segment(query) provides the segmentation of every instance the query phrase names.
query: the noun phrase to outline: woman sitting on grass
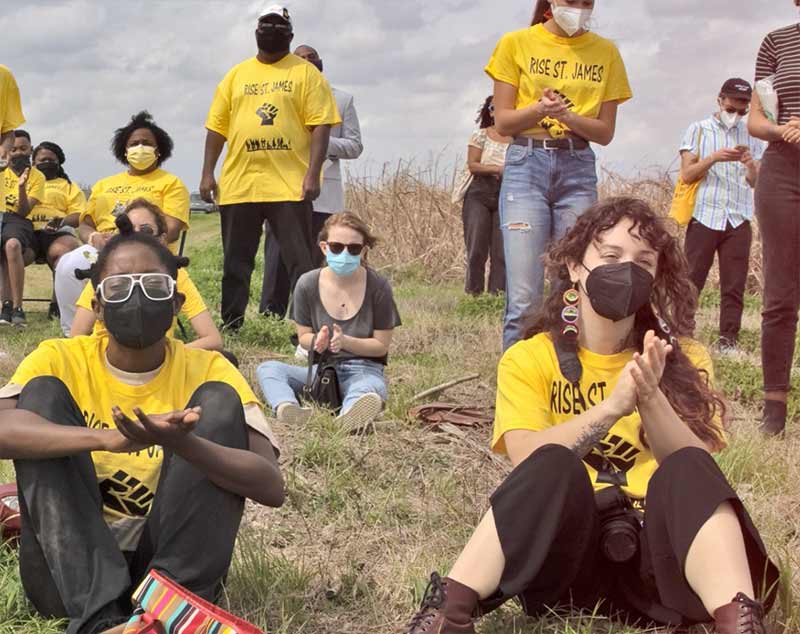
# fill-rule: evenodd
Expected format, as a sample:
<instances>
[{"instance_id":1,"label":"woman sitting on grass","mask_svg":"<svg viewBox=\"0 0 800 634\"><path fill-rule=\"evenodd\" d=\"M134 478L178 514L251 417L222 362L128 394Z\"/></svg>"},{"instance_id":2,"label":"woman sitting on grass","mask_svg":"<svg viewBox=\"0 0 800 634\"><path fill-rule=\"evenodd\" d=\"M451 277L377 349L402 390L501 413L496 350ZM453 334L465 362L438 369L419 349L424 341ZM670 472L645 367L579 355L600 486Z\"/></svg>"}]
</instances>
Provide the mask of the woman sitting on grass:
<instances>
[{"instance_id":1,"label":"woman sitting on grass","mask_svg":"<svg viewBox=\"0 0 800 634\"><path fill-rule=\"evenodd\" d=\"M152 236L139 232L113 237L103 249L91 275L96 292L92 309L108 330L108 336L46 340L23 361L0 394L0 459L14 459L21 513L20 575L27 596L42 616L69 619L68 634L96 633L119 626L131 616L130 592L152 568L162 572L200 597L213 602L219 597L229 567L246 497L266 506L280 507L284 498L284 484L276 461L277 445L255 395L239 372L218 353L189 348L166 335L185 298L176 291L177 260L165 245Z\"/></svg>"},{"instance_id":2,"label":"woman sitting on grass","mask_svg":"<svg viewBox=\"0 0 800 634\"><path fill-rule=\"evenodd\" d=\"M537 616L561 605L624 615L633 621L678 625L715 621L717 634L764 634L763 613L774 602L778 575L748 514L710 454L725 446L720 423L725 406L711 386L712 370L708 354L700 344L679 337L691 331L694 296L679 244L645 202L619 197L593 205L548 255L552 291L525 338L506 352L499 365L493 450L508 455L515 468L491 497L491 506L446 579L434 573L420 609L406 629L411 634L466 634L474 632L472 619L518 596L525 613Z\"/></svg>"},{"instance_id":3,"label":"woman sitting on grass","mask_svg":"<svg viewBox=\"0 0 800 634\"><path fill-rule=\"evenodd\" d=\"M352 431L369 424L380 412L388 395L384 373L394 329L401 323L389 283L365 265L367 250L375 246L376 240L365 223L353 213L333 214L326 222L319 237L319 245L326 258L327 266L304 274L298 281L294 292L292 317L296 324L300 345L306 350L314 349L317 354L327 353L337 362L336 369L342 395L342 413L337 419L345 429ZM300 406L297 395L307 379L307 369L278 362L265 362L257 368L257 376L263 392L278 419L293 425L304 424L312 414L311 408Z\"/></svg>"},{"instance_id":4,"label":"woman sitting on grass","mask_svg":"<svg viewBox=\"0 0 800 634\"><path fill-rule=\"evenodd\" d=\"M198 338L185 345L188 347L222 351L223 340L200 294L185 269L181 268L178 272L176 289L185 298L179 314L188 320ZM133 231L146 233L155 236L162 244L166 244L167 225L164 215L158 206L144 198L139 198L130 202L125 209L124 213L130 221ZM71 336L94 334L100 336L106 333L105 325L98 320L92 306L95 290L91 284L86 284L81 295L76 303L77 309L71 330ZM168 332L168 336L173 336L177 318Z\"/></svg>"}]
</instances>

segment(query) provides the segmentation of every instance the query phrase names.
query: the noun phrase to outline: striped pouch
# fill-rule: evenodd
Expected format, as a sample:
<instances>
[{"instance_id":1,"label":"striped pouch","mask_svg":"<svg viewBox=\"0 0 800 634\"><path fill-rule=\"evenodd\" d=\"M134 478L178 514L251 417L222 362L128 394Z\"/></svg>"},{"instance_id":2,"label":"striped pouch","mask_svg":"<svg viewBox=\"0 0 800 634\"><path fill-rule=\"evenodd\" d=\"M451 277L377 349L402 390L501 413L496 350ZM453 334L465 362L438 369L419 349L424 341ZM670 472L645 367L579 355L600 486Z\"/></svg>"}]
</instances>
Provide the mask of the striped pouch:
<instances>
[{"instance_id":1,"label":"striped pouch","mask_svg":"<svg viewBox=\"0 0 800 634\"><path fill-rule=\"evenodd\" d=\"M138 607L125 629L123 634L265 634L262 630L247 622L198 597L165 576L152 569L133 595L133 601Z\"/></svg>"}]
</instances>

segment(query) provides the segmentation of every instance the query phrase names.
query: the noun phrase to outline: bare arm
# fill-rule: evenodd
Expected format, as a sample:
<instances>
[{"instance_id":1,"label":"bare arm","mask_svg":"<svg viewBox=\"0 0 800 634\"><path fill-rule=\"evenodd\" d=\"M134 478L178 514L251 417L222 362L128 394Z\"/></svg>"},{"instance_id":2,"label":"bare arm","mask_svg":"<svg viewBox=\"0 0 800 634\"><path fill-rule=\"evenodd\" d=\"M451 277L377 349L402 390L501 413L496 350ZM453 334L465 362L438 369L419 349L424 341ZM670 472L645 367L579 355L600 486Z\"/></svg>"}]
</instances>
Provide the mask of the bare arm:
<instances>
[{"instance_id":1,"label":"bare arm","mask_svg":"<svg viewBox=\"0 0 800 634\"><path fill-rule=\"evenodd\" d=\"M217 132L208 129L205 143L204 158L200 186L199 188L201 196L206 202L216 202L217 198L217 184L214 177L214 171L225 144L226 138Z\"/></svg>"},{"instance_id":2,"label":"bare arm","mask_svg":"<svg viewBox=\"0 0 800 634\"><path fill-rule=\"evenodd\" d=\"M167 229L167 242L170 244L179 240L181 234L187 227L182 221L172 216L165 214L164 217L166 221Z\"/></svg>"},{"instance_id":3,"label":"bare arm","mask_svg":"<svg viewBox=\"0 0 800 634\"><path fill-rule=\"evenodd\" d=\"M220 333L213 321L210 312L207 310L190 319L190 322L197 336L196 339L186 344L186 347L221 351L223 348L223 341Z\"/></svg>"},{"instance_id":4,"label":"bare arm","mask_svg":"<svg viewBox=\"0 0 800 634\"><path fill-rule=\"evenodd\" d=\"M775 142L783 140L783 136L787 126L781 126L769 120L764 111L757 91L753 91L750 111L748 119L748 130L751 136L770 142Z\"/></svg>"},{"instance_id":5,"label":"bare arm","mask_svg":"<svg viewBox=\"0 0 800 634\"><path fill-rule=\"evenodd\" d=\"M507 452L514 466L518 465L530 456L534 451L548 444L559 444L572 450L581 458L585 457L599 441L605 437L612 426L621 418L607 399L573 419L542 431L514 430L507 432L504 437Z\"/></svg>"},{"instance_id":6,"label":"bare arm","mask_svg":"<svg viewBox=\"0 0 800 634\"><path fill-rule=\"evenodd\" d=\"M482 153L483 153L481 149L473 146L468 146L468 152L467 163L469 171L474 175L498 176L503 174L503 166L485 165L481 163Z\"/></svg>"},{"instance_id":7,"label":"bare arm","mask_svg":"<svg viewBox=\"0 0 800 634\"><path fill-rule=\"evenodd\" d=\"M495 127L499 134L506 136L516 136L526 130L537 126L540 121L546 116L541 106L541 102L532 105L521 109L516 109L516 102L518 91L517 87L500 81L494 81Z\"/></svg>"},{"instance_id":8,"label":"bare arm","mask_svg":"<svg viewBox=\"0 0 800 634\"><path fill-rule=\"evenodd\" d=\"M303 200L310 201L316 200L319 196L321 190L322 166L327 154L330 137L330 132L331 126L326 124L312 127L311 132L309 165L308 170L303 180L302 191Z\"/></svg>"},{"instance_id":9,"label":"bare arm","mask_svg":"<svg viewBox=\"0 0 800 634\"><path fill-rule=\"evenodd\" d=\"M639 403L639 410L649 446L656 460L660 464L674 452L689 447L695 447L711 451L691 430L678 416L662 391L659 388L649 400Z\"/></svg>"},{"instance_id":10,"label":"bare arm","mask_svg":"<svg viewBox=\"0 0 800 634\"><path fill-rule=\"evenodd\" d=\"M563 116L555 117L569 127L571 132L584 139L605 146L611 143L615 134L618 104L615 100L602 103L598 118L585 117L577 114L570 110L566 110Z\"/></svg>"},{"instance_id":11,"label":"bare arm","mask_svg":"<svg viewBox=\"0 0 800 634\"><path fill-rule=\"evenodd\" d=\"M79 225L80 213L74 213L68 215L63 218L62 226L67 226L77 228Z\"/></svg>"},{"instance_id":12,"label":"bare arm","mask_svg":"<svg viewBox=\"0 0 800 634\"><path fill-rule=\"evenodd\" d=\"M80 223L78 229L78 233L80 238L83 243L90 244L90 236L97 231L94 221L88 214Z\"/></svg>"},{"instance_id":13,"label":"bare arm","mask_svg":"<svg viewBox=\"0 0 800 634\"><path fill-rule=\"evenodd\" d=\"M225 447L190 433L173 448L176 453L203 472L215 484L221 488L266 506L279 507L283 504L285 498L283 477L280 472L272 444L262 435L248 428L250 450L244 450Z\"/></svg>"},{"instance_id":14,"label":"bare arm","mask_svg":"<svg viewBox=\"0 0 800 634\"><path fill-rule=\"evenodd\" d=\"M76 311L75 317L72 324L69 336L74 337L92 334L96 319L94 312L79 306Z\"/></svg>"},{"instance_id":15,"label":"bare arm","mask_svg":"<svg viewBox=\"0 0 800 634\"><path fill-rule=\"evenodd\" d=\"M9 403L16 407L16 399L4 399L0 404L0 459L43 459L64 457L91 451L113 451L126 444L127 440L114 431L92 429L85 427L57 425L29 411L9 408Z\"/></svg>"},{"instance_id":16,"label":"bare arm","mask_svg":"<svg viewBox=\"0 0 800 634\"><path fill-rule=\"evenodd\" d=\"M367 357L378 358L386 356L388 354L393 334L393 330L376 331L371 338L357 338L342 334L341 337L341 349L361 357ZM331 343L332 350L336 341L336 333Z\"/></svg>"}]
</instances>

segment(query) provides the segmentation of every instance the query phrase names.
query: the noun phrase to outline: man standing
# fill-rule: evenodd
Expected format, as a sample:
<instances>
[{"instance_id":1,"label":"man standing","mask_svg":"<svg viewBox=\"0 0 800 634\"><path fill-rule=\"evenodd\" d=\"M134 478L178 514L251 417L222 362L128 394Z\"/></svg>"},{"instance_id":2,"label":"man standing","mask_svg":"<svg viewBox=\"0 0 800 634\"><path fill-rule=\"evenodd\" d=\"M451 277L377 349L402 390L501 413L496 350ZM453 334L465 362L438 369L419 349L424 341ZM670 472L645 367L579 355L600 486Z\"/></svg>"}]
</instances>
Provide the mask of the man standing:
<instances>
[{"instance_id":1,"label":"man standing","mask_svg":"<svg viewBox=\"0 0 800 634\"><path fill-rule=\"evenodd\" d=\"M320 196L314 201L312 220L312 259L314 267L322 266L323 258L321 250L316 246L317 237L330 214L345 211L345 202L340 160L348 160L357 159L363 151L360 126L352 95L334 87L332 91L342 120L341 124L333 127L331 131ZM288 301L290 292L289 277L282 259L278 242L273 232L268 231L264 247L264 256L265 266L260 307L260 312L284 317L288 309ZM323 62L316 50L308 45L302 45L295 49L294 54L306 60L323 72Z\"/></svg>"},{"instance_id":2,"label":"man standing","mask_svg":"<svg viewBox=\"0 0 800 634\"><path fill-rule=\"evenodd\" d=\"M255 32L258 54L231 69L217 88L206 122L207 135L200 193L206 201L219 200L224 256L221 309L223 326L235 330L243 325L254 263L265 219L278 240L289 274L292 287L301 275L311 269L311 225L312 203L320 194L322 168L328 146L331 125L341 123L330 87L317 69L289 52L294 30L286 7L272 4L262 12ZM228 149L218 188L214 176L214 170L226 140Z\"/></svg>"},{"instance_id":3,"label":"man standing","mask_svg":"<svg viewBox=\"0 0 800 634\"><path fill-rule=\"evenodd\" d=\"M718 97L718 111L708 118L691 125L685 135L680 149L682 178L687 184L703 180L698 189L695 210L687 231L685 249L690 268L690 275L699 293L703 289L715 255L719 255L720 289L721 294L719 349L726 353L735 348L741 326L744 292L748 274L750 249L752 239L753 193L764 148L763 143L748 134L746 118L753 89L744 79L733 78L725 82Z\"/></svg>"}]
</instances>

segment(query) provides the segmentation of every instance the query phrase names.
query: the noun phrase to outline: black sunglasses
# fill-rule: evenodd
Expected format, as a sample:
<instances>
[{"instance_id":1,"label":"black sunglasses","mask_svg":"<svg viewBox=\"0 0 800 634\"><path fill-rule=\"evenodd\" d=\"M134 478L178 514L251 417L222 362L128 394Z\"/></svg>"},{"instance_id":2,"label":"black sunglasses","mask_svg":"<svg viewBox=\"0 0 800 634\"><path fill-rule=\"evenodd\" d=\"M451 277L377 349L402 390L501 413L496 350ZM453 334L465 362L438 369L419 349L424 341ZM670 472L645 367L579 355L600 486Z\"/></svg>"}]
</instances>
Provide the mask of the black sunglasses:
<instances>
[{"instance_id":1,"label":"black sunglasses","mask_svg":"<svg viewBox=\"0 0 800 634\"><path fill-rule=\"evenodd\" d=\"M739 116L744 116L748 114L749 110L749 108L745 108L740 110L733 107L728 107L724 109L726 110L725 111L730 114L734 114L735 113L741 115Z\"/></svg>"},{"instance_id":2,"label":"black sunglasses","mask_svg":"<svg viewBox=\"0 0 800 634\"><path fill-rule=\"evenodd\" d=\"M349 254L356 256L361 254L365 244L356 243L346 244L338 242L327 242L328 249L334 254L337 255L341 253L346 248Z\"/></svg>"}]
</instances>

